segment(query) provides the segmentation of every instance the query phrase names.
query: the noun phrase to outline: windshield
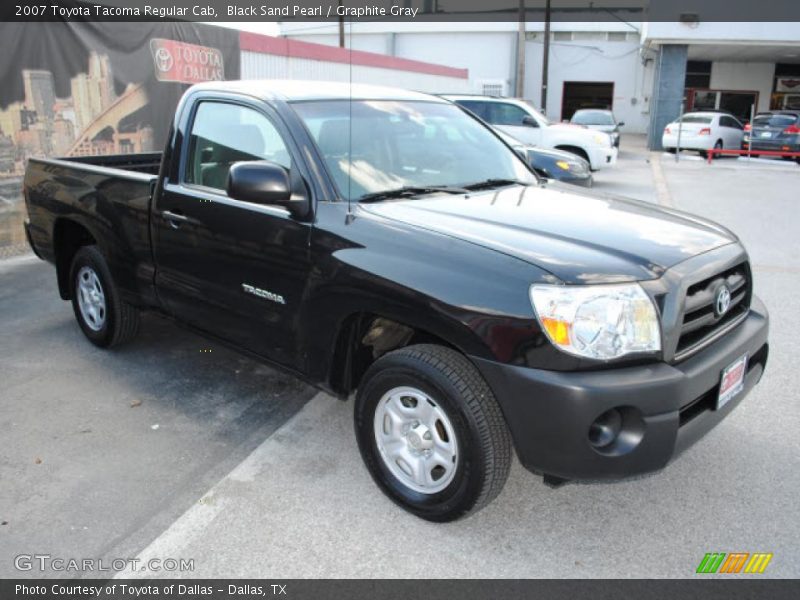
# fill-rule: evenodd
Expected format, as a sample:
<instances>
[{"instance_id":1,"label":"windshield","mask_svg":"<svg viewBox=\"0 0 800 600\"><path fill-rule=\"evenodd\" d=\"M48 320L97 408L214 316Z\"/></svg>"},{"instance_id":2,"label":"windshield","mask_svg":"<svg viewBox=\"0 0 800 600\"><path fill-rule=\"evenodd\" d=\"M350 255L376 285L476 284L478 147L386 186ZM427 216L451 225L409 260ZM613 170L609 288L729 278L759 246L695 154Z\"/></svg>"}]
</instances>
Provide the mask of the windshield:
<instances>
[{"instance_id":1,"label":"windshield","mask_svg":"<svg viewBox=\"0 0 800 600\"><path fill-rule=\"evenodd\" d=\"M487 128L452 104L418 101L329 100L293 103L294 107L313 137L342 196L356 201L364 196L410 187L463 186L491 179L516 180L535 184L536 179L519 157L505 145Z\"/></svg>"},{"instance_id":2,"label":"windshield","mask_svg":"<svg viewBox=\"0 0 800 600\"><path fill-rule=\"evenodd\" d=\"M614 125L615 123L612 115L606 111L594 110L585 110L583 111L577 111L573 116L571 120L572 123L587 125Z\"/></svg>"},{"instance_id":3,"label":"windshield","mask_svg":"<svg viewBox=\"0 0 800 600\"><path fill-rule=\"evenodd\" d=\"M797 121L797 117L790 115L772 114L774 115L768 115L756 116L753 121L754 127L770 127L783 128L791 126Z\"/></svg>"}]
</instances>

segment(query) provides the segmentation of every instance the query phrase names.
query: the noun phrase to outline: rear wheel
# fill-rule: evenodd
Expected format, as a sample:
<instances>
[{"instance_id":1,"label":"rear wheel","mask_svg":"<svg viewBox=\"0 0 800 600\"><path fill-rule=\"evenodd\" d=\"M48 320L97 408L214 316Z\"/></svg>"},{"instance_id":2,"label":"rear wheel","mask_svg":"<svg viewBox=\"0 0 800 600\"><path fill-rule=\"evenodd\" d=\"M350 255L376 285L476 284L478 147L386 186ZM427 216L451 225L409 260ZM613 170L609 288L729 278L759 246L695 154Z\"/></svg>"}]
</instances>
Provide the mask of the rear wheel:
<instances>
[{"instance_id":1,"label":"rear wheel","mask_svg":"<svg viewBox=\"0 0 800 600\"><path fill-rule=\"evenodd\" d=\"M717 150L723 149L723 141L721 140L717 140L713 148ZM706 158L708 157L709 152L707 151L700 151L700 155ZM715 154L714 156L716 157L720 157L722 155Z\"/></svg>"},{"instance_id":2,"label":"rear wheel","mask_svg":"<svg viewBox=\"0 0 800 600\"><path fill-rule=\"evenodd\" d=\"M70 290L74 313L84 335L94 344L100 347L110 347L127 341L133 338L138 330L139 320L138 310L120 299L119 293L114 285L105 259L96 246L86 246L77 251L73 259L70 272Z\"/></svg>"},{"instance_id":3,"label":"rear wheel","mask_svg":"<svg viewBox=\"0 0 800 600\"><path fill-rule=\"evenodd\" d=\"M499 494L508 476L511 457L511 441L499 406L490 388L477 370L463 355L446 347L426 344L407 347L388 353L376 361L366 373L357 393L355 409L355 430L362 457L373 479L387 496L406 510L424 519L442 522L458 519L487 505Z\"/></svg>"}]
</instances>

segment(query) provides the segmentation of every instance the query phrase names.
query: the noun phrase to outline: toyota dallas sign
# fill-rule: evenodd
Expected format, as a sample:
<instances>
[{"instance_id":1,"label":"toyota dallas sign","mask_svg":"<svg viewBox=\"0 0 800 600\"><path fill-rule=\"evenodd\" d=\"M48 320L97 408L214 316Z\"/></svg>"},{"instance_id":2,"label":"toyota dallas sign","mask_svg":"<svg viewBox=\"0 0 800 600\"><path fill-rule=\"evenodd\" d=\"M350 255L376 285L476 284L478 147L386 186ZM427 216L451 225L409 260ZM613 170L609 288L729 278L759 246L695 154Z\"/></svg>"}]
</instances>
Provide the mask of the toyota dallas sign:
<instances>
[{"instance_id":1,"label":"toyota dallas sign","mask_svg":"<svg viewBox=\"0 0 800 600\"><path fill-rule=\"evenodd\" d=\"M208 81L225 80L223 55L219 49L165 39L154 38L150 42L150 47L154 63L157 81L193 84Z\"/></svg>"}]
</instances>

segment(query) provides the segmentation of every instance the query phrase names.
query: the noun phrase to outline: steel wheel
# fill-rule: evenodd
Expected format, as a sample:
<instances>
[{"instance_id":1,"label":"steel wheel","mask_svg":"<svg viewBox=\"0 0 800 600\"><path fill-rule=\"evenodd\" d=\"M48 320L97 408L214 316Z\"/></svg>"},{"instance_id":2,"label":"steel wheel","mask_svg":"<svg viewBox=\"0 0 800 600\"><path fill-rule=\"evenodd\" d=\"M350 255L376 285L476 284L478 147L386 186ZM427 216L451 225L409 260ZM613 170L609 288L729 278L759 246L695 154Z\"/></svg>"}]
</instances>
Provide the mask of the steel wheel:
<instances>
[{"instance_id":1,"label":"steel wheel","mask_svg":"<svg viewBox=\"0 0 800 600\"><path fill-rule=\"evenodd\" d=\"M83 319L87 326L94 331L100 331L105 324L107 312L105 294L97 274L91 267L82 266L77 275L77 296L80 312Z\"/></svg>"},{"instance_id":2,"label":"steel wheel","mask_svg":"<svg viewBox=\"0 0 800 600\"><path fill-rule=\"evenodd\" d=\"M458 444L453 425L441 406L420 390L412 387L396 387L385 393L376 407L374 419L374 435L381 458L388 469L400 482L415 491L426 494L434 494L446 488L454 478L458 465Z\"/></svg>"}]
</instances>

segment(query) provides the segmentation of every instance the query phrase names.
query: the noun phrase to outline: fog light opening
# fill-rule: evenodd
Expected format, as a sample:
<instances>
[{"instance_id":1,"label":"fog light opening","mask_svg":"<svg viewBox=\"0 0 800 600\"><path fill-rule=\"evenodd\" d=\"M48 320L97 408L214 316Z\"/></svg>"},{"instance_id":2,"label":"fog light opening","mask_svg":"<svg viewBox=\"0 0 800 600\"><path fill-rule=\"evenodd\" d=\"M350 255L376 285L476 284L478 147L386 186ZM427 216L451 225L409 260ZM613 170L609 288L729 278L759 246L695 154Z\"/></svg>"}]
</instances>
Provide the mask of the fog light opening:
<instances>
[{"instance_id":1,"label":"fog light opening","mask_svg":"<svg viewBox=\"0 0 800 600\"><path fill-rule=\"evenodd\" d=\"M598 453L609 456L618 456L629 453L638 446L644 436L645 428L644 420L639 409L628 406L621 406L607 410L595 419L589 428L588 435L589 444Z\"/></svg>"},{"instance_id":2,"label":"fog light opening","mask_svg":"<svg viewBox=\"0 0 800 600\"><path fill-rule=\"evenodd\" d=\"M622 415L618 409L614 408L604 413L594 421L590 427L589 434L589 439L592 446L599 449L607 447L617 440L622 427Z\"/></svg>"}]
</instances>

